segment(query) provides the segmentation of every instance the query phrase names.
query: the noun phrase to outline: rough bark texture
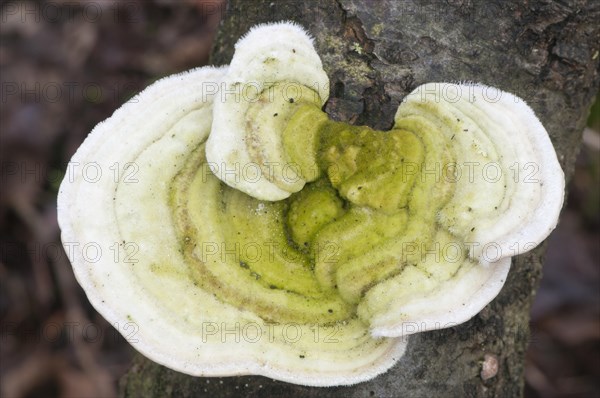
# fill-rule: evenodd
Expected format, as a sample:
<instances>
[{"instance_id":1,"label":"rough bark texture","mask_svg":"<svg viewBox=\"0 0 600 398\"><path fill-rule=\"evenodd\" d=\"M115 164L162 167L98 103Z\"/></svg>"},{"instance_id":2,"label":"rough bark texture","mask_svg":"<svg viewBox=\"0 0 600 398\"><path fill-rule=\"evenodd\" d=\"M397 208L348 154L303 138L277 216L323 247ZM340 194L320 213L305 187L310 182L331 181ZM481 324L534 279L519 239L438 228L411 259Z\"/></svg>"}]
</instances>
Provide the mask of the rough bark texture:
<instances>
[{"instance_id":1,"label":"rough bark texture","mask_svg":"<svg viewBox=\"0 0 600 398\"><path fill-rule=\"evenodd\" d=\"M567 176L571 175L588 109L598 89L600 31L594 21L600 20L600 4L593 1L504 1L478 2L465 0L429 1L405 1L399 0L371 1L345 0L309 1L231 0L214 47L213 59L216 64L229 63L236 40L256 23L294 19L305 27L315 36L317 48L331 81L331 97L325 109L333 118L383 129L391 128L394 114L401 99L418 85L432 81L478 81L518 94L532 106L549 132ZM393 369L371 381L353 386L329 388L309 388L252 376L228 378L193 378L167 369L140 357L122 382L123 397L182 396L232 397L257 394L261 396L404 397L444 396L467 397L513 397L522 395L524 355L529 340L528 321L530 304L541 276L544 245L514 261L508 280L499 296L478 315L465 324L453 328L420 334L411 338L406 354ZM480 377L482 362L486 353L498 356L499 374L486 381Z\"/></svg>"}]
</instances>

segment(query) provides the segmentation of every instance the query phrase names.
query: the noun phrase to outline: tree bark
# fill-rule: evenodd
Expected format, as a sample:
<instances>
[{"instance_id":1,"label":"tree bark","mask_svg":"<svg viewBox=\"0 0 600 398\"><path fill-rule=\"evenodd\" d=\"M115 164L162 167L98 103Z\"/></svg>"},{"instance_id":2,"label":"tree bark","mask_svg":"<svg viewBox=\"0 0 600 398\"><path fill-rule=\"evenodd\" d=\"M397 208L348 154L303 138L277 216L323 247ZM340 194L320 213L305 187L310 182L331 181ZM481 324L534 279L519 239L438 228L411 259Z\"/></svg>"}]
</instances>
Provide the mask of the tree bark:
<instances>
[{"instance_id":1,"label":"tree bark","mask_svg":"<svg viewBox=\"0 0 600 398\"><path fill-rule=\"evenodd\" d=\"M255 24L270 21L293 20L307 28L315 38L315 43L331 82L331 95L325 109L332 118L389 130L394 114L402 98L420 84L435 81L449 82L466 81L481 82L518 95L528 102L548 130L567 178L571 176L588 110L598 89L600 30L594 21L600 20L600 6L595 1L475 1L465 0L429 1L387 0L375 1L341 0L314 1L230 0L213 49L213 63L224 64L230 61L236 40ZM445 396L466 397L513 397L523 395L524 356L529 340L529 309L541 276L544 244L530 253L515 258L507 281L499 296L473 319L457 327L412 336L405 355L394 368L373 380L353 386L316 388L293 385L258 376L223 378L195 378L169 370L140 356L120 384L122 397L206 396L210 397L259 396L404 397ZM498 357L498 374L485 381L480 374L485 354Z\"/></svg>"}]
</instances>

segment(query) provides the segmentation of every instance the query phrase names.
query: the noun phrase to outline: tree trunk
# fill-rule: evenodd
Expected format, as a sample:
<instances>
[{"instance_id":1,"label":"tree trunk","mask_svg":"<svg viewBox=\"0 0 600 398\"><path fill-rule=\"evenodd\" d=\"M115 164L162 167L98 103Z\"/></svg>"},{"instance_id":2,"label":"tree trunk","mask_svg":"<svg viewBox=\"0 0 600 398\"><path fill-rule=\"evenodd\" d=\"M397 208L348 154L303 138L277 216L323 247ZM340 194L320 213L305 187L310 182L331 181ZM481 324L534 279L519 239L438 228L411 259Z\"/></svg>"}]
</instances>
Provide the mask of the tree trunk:
<instances>
[{"instance_id":1,"label":"tree trunk","mask_svg":"<svg viewBox=\"0 0 600 398\"><path fill-rule=\"evenodd\" d=\"M402 98L421 83L469 81L481 82L518 95L528 102L549 132L567 177L571 176L587 113L599 84L599 57L598 53L600 9L595 1L473 1L469 0L425 1L392 0L378 1L340 0L314 1L282 0L230 0L213 51L213 63L222 64L230 62L236 40L256 23L285 20L297 21L311 32L331 83L331 96L325 108L332 118L389 130L394 114ZM405 355L394 368L373 380L353 386L329 388L315 388L293 385L258 376L223 378L195 378L169 370L140 356L121 384L123 397L204 396L210 397L259 396L406 397L444 396L467 397L513 397L522 395L524 359L529 337L528 321L530 305L541 276L544 245L514 260L508 279L499 296L480 313L468 322L457 327L412 336ZM485 354L498 357L498 375L484 380L480 374Z\"/></svg>"}]
</instances>

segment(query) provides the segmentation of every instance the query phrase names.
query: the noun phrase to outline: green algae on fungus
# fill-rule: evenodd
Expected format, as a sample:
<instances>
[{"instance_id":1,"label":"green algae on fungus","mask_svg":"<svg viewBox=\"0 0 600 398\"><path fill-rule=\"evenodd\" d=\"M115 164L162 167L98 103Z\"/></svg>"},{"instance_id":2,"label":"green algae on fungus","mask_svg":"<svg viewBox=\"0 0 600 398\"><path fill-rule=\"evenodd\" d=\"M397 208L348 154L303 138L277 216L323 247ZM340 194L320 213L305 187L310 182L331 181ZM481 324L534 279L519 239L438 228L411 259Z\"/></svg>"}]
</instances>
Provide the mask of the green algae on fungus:
<instances>
[{"instance_id":1,"label":"green algae on fungus","mask_svg":"<svg viewBox=\"0 0 600 398\"><path fill-rule=\"evenodd\" d=\"M325 386L352 384L372 378L393 366L403 355L409 334L455 325L471 318L496 296L505 281L512 256L532 248L549 234L555 225L562 202L564 180L548 135L523 100L501 91L500 101L486 102L487 86L432 83L416 88L399 107L392 130L384 132L331 120L320 110L328 95L328 80L308 34L292 22L257 26L238 42L230 67L202 68L159 80L96 127L71 160L80 164L93 162L107 171L114 164L136 164L136 179L114 178L106 173L93 183L77 176L62 182L57 202L63 242L93 242L104 254L93 261L83 253L74 253L73 270L93 305L108 320L119 325L135 322L137 330L130 343L147 357L176 370L199 377L256 374L302 385ZM538 166L535 182L512 178L531 164ZM113 255L115 246L134 250Z\"/></svg>"}]
</instances>

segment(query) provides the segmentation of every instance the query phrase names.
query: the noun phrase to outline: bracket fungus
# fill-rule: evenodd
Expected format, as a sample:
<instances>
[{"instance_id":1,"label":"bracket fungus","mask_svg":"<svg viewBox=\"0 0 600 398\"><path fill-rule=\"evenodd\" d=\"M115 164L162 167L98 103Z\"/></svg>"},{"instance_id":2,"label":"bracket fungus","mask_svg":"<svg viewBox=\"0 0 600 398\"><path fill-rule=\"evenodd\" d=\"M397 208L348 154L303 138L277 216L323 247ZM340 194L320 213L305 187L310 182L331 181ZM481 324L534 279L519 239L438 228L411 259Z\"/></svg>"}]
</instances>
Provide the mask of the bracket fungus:
<instances>
[{"instance_id":1,"label":"bracket fungus","mask_svg":"<svg viewBox=\"0 0 600 398\"><path fill-rule=\"evenodd\" d=\"M94 166L94 179L78 174L64 178L58 197L58 215L64 245L93 243L98 256L75 251L72 260L74 272L95 308L125 334L134 347L152 360L184 373L201 376L257 374L297 384L319 386L352 384L372 378L393 366L403 356L409 334L453 326L473 317L498 294L509 270L512 256L530 250L544 239L556 225L563 198L564 178L546 130L521 98L481 84L428 83L413 90L399 106L392 131L384 132L330 120L321 108L328 98L328 80L309 35L292 22L257 26L238 42L231 65L222 68L204 67L156 81L93 130L72 158L74 164Z\"/></svg>"}]
</instances>

